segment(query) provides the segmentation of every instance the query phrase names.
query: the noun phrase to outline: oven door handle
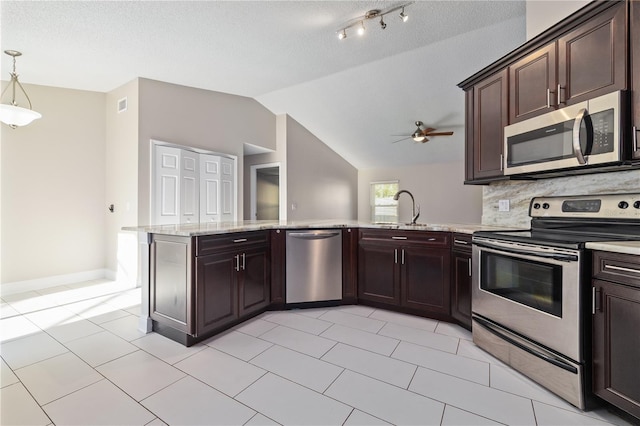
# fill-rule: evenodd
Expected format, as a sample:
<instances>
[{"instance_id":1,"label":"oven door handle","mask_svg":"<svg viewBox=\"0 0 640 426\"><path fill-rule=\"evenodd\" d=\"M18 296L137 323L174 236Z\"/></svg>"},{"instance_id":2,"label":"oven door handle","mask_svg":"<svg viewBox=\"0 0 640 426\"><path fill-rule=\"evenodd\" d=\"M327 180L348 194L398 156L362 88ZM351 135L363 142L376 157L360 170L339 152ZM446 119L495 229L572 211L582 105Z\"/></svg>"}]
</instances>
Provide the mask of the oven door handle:
<instances>
[{"instance_id":1,"label":"oven door handle","mask_svg":"<svg viewBox=\"0 0 640 426\"><path fill-rule=\"evenodd\" d=\"M535 257L550 259L567 262L578 261L578 256L569 254L549 253L540 252L521 249L511 248L513 247L506 248L486 242L474 242L473 244L477 246L487 248L500 250L506 253L520 254Z\"/></svg>"},{"instance_id":2,"label":"oven door handle","mask_svg":"<svg viewBox=\"0 0 640 426\"><path fill-rule=\"evenodd\" d=\"M556 366L575 374L578 374L578 369L574 366L558 358L550 356L525 345L497 330L492 323L478 316L474 315L473 320L490 332L505 341L530 354Z\"/></svg>"}]
</instances>

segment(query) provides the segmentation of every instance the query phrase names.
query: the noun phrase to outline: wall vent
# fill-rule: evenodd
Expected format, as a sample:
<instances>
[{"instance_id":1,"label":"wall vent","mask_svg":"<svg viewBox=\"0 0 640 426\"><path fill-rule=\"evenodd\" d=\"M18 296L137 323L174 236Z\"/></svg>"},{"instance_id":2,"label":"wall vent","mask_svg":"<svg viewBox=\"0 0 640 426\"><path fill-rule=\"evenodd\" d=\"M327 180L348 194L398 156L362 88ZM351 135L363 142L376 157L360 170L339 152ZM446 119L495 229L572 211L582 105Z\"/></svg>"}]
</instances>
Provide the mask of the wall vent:
<instances>
[{"instance_id":1,"label":"wall vent","mask_svg":"<svg viewBox=\"0 0 640 426\"><path fill-rule=\"evenodd\" d=\"M117 105L117 112L119 113L123 112L127 110L127 97L118 100Z\"/></svg>"}]
</instances>

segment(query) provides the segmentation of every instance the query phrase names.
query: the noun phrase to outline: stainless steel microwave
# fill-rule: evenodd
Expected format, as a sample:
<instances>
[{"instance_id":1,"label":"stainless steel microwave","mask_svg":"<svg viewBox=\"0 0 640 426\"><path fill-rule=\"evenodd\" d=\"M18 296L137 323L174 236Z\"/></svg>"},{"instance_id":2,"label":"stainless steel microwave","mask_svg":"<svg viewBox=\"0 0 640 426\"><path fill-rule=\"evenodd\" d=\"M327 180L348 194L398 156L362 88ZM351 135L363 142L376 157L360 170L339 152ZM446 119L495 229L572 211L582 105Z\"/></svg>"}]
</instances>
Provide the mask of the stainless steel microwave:
<instances>
[{"instance_id":1,"label":"stainless steel microwave","mask_svg":"<svg viewBox=\"0 0 640 426\"><path fill-rule=\"evenodd\" d=\"M622 161L621 136L621 117L623 93L618 91L576 104L520 122L504 127L504 175L523 174L582 167L590 165L613 163Z\"/></svg>"}]
</instances>

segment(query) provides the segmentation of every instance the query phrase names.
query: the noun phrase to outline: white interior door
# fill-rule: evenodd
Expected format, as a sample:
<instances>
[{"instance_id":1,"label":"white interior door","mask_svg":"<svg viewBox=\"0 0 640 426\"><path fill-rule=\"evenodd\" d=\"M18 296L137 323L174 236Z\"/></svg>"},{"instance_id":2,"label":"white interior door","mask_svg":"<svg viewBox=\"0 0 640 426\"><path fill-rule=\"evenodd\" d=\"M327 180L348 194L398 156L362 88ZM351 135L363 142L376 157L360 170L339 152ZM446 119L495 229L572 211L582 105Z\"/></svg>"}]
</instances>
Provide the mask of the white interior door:
<instances>
[{"instance_id":1,"label":"white interior door","mask_svg":"<svg viewBox=\"0 0 640 426\"><path fill-rule=\"evenodd\" d=\"M221 172L221 195L220 199L222 211L221 220L224 221L235 221L235 205L236 201L235 192L235 160L230 158L222 157L220 158Z\"/></svg>"},{"instance_id":2,"label":"white interior door","mask_svg":"<svg viewBox=\"0 0 640 426\"><path fill-rule=\"evenodd\" d=\"M200 222L216 222L221 220L220 203L219 201L220 197L221 176L220 157L215 155L205 154L199 154L200 158Z\"/></svg>"},{"instance_id":3,"label":"white interior door","mask_svg":"<svg viewBox=\"0 0 640 426\"><path fill-rule=\"evenodd\" d=\"M199 189L199 154L188 150L181 150L181 168L180 172L181 185L180 189L181 193L180 212L181 223L199 223L199 205L200 198Z\"/></svg>"},{"instance_id":4,"label":"white interior door","mask_svg":"<svg viewBox=\"0 0 640 426\"><path fill-rule=\"evenodd\" d=\"M152 222L156 225L169 224L176 224L180 222L180 156L181 150L177 148L165 146L156 146L154 151L153 170Z\"/></svg>"}]
</instances>

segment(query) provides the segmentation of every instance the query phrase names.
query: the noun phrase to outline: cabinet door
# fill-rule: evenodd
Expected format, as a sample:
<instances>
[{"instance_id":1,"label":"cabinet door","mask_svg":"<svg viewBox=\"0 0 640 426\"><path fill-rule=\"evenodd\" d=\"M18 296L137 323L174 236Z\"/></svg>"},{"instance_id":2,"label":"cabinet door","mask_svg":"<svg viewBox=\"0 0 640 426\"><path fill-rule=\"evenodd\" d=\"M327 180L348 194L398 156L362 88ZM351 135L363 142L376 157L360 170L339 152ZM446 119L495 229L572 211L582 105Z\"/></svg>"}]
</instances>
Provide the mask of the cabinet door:
<instances>
[{"instance_id":1,"label":"cabinet door","mask_svg":"<svg viewBox=\"0 0 640 426\"><path fill-rule=\"evenodd\" d=\"M637 329L640 324L640 289L597 280L593 282L595 288L598 304L593 320L593 390L595 394L630 413L640 418L640 334Z\"/></svg>"},{"instance_id":2,"label":"cabinet door","mask_svg":"<svg viewBox=\"0 0 640 426\"><path fill-rule=\"evenodd\" d=\"M507 123L508 118L507 83L507 69L475 85L473 97L474 106L473 117L474 138L473 151L473 180L503 176L503 128Z\"/></svg>"},{"instance_id":3,"label":"cabinet door","mask_svg":"<svg viewBox=\"0 0 640 426\"><path fill-rule=\"evenodd\" d=\"M235 321L238 317L237 273L236 268L239 262L234 253L226 252L220 254L196 257L196 319L197 335L201 335Z\"/></svg>"},{"instance_id":4,"label":"cabinet door","mask_svg":"<svg viewBox=\"0 0 640 426\"><path fill-rule=\"evenodd\" d=\"M553 110L557 107L556 58L556 44L555 42L530 54L509 67L509 123L518 122Z\"/></svg>"},{"instance_id":5,"label":"cabinet door","mask_svg":"<svg viewBox=\"0 0 640 426\"><path fill-rule=\"evenodd\" d=\"M449 250L415 247L402 247L400 256L401 270L401 284L402 306L436 313L449 314L450 310L449 282L450 256Z\"/></svg>"},{"instance_id":6,"label":"cabinet door","mask_svg":"<svg viewBox=\"0 0 640 426\"><path fill-rule=\"evenodd\" d=\"M611 92L626 89L627 48L626 31L626 2L619 2L564 36L558 40L558 81L561 87L560 98L563 104L569 105Z\"/></svg>"},{"instance_id":7,"label":"cabinet door","mask_svg":"<svg viewBox=\"0 0 640 426\"><path fill-rule=\"evenodd\" d=\"M153 199L152 204L152 218L154 225L173 224L180 223L181 219L180 214L180 191L181 183L180 179L181 159L180 161L181 150L177 148L164 146L155 146L153 153L152 176Z\"/></svg>"},{"instance_id":8,"label":"cabinet door","mask_svg":"<svg viewBox=\"0 0 640 426\"><path fill-rule=\"evenodd\" d=\"M269 265L270 259L267 245L264 245L243 250L240 256L240 267L241 271L239 283L239 315L242 316L250 314L266 307L270 302L270 281L269 277L270 271Z\"/></svg>"},{"instance_id":9,"label":"cabinet door","mask_svg":"<svg viewBox=\"0 0 640 426\"><path fill-rule=\"evenodd\" d=\"M472 256L468 253L456 252L452 252L451 307L451 316L467 328L471 329L471 284L471 262Z\"/></svg>"},{"instance_id":10,"label":"cabinet door","mask_svg":"<svg viewBox=\"0 0 640 426\"><path fill-rule=\"evenodd\" d=\"M399 245L395 245L388 243L374 243L366 241L361 241L359 246L358 257L358 295L359 299L394 305L400 305L399 276L399 268L396 267L399 260L400 249Z\"/></svg>"},{"instance_id":11,"label":"cabinet door","mask_svg":"<svg viewBox=\"0 0 640 426\"><path fill-rule=\"evenodd\" d=\"M632 138L633 144L631 150L631 157L634 159L640 159L640 74L640 46L640 0L634 0L630 2L630 34L631 68L632 72L630 74L631 83L632 121L633 130Z\"/></svg>"},{"instance_id":12,"label":"cabinet door","mask_svg":"<svg viewBox=\"0 0 640 426\"><path fill-rule=\"evenodd\" d=\"M201 178L200 187L200 222L217 222L221 220L220 195L221 180L220 161L220 156L205 154L200 154L200 174Z\"/></svg>"}]
</instances>

